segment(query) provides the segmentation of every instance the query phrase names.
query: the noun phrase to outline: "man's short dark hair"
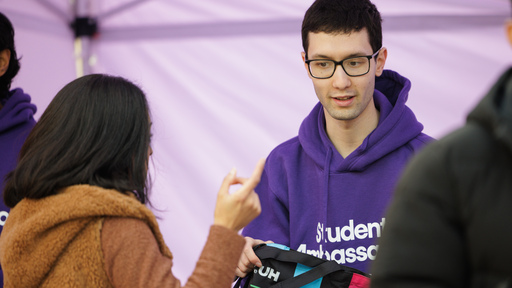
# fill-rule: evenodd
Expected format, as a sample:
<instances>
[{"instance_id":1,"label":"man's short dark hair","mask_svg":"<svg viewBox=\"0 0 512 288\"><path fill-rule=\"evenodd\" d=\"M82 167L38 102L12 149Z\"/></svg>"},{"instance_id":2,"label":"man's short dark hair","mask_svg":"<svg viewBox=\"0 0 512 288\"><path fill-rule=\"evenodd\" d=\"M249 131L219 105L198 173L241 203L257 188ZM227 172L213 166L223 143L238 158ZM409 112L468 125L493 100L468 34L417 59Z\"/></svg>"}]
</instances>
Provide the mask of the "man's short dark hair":
<instances>
[{"instance_id":1,"label":"man's short dark hair","mask_svg":"<svg viewBox=\"0 0 512 288\"><path fill-rule=\"evenodd\" d=\"M14 30L12 25L10 21L4 14L0 13L0 52L6 49L10 49L10 60L8 68L4 75L0 76L0 100L4 97L6 97L11 85L13 79L17 74L20 68L19 60L16 53L14 41Z\"/></svg>"},{"instance_id":2,"label":"man's short dark hair","mask_svg":"<svg viewBox=\"0 0 512 288\"><path fill-rule=\"evenodd\" d=\"M347 34L360 31L364 28L368 30L369 39L373 52L375 52L382 47L382 21L381 16L375 5L367 0L316 0L306 12L302 24L302 39L303 47L307 57L307 51L309 44L308 36L309 32L317 33L322 32L330 34L333 33Z\"/></svg>"}]
</instances>

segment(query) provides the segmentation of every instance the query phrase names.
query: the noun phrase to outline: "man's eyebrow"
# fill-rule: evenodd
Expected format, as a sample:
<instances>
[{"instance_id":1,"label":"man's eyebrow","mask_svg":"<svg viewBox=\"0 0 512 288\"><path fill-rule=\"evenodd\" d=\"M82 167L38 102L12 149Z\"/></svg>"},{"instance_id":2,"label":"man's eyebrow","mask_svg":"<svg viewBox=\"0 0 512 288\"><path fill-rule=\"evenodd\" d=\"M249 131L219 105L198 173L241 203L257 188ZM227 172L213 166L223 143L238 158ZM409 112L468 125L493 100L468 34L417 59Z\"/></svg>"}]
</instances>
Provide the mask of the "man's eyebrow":
<instances>
[{"instance_id":1,"label":"man's eyebrow","mask_svg":"<svg viewBox=\"0 0 512 288\"><path fill-rule=\"evenodd\" d=\"M368 56L365 53L361 52L357 52L355 53L349 54L348 56L340 60L348 59L349 58L363 56ZM315 54L309 59L332 59L332 57L321 54Z\"/></svg>"},{"instance_id":2,"label":"man's eyebrow","mask_svg":"<svg viewBox=\"0 0 512 288\"><path fill-rule=\"evenodd\" d=\"M311 56L313 57L311 58L318 59L330 59L330 57L320 54L315 54Z\"/></svg>"}]
</instances>

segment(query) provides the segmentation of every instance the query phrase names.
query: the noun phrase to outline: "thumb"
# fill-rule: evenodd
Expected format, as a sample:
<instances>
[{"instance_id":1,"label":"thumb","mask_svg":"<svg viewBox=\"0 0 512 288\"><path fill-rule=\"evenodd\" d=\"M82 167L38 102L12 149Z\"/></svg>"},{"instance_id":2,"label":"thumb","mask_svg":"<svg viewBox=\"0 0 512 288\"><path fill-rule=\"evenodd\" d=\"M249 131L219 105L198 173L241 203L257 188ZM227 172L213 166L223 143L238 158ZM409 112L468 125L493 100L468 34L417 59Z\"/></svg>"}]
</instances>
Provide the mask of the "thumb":
<instances>
[{"instance_id":1,"label":"thumb","mask_svg":"<svg viewBox=\"0 0 512 288\"><path fill-rule=\"evenodd\" d=\"M236 178L236 168L232 168L231 170L224 178L219 191L219 194L229 194L229 188L234 182Z\"/></svg>"}]
</instances>

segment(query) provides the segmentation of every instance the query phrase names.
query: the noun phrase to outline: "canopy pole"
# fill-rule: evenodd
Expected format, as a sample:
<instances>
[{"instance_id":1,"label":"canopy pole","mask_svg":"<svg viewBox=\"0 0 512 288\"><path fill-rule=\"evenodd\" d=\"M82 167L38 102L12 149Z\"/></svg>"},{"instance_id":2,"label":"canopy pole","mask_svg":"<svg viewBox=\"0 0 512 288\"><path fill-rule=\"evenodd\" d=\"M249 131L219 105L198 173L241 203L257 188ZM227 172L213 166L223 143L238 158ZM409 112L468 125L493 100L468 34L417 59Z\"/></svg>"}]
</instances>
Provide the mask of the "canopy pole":
<instances>
[{"instance_id":1,"label":"canopy pole","mask_svg":"<svg viewBox=\"0 0 512 288\"><path fill-rule=\"evenodd\" d=\"M92 40L95 35L97 35L97 23L95 18L91 17L89 0L74 0L75 20L70 24L74 31L75 36L74 45L74 50L76 73L76 78L92 73L91 62L92 58L91 51Z\"/></svg>"}]
</instances>

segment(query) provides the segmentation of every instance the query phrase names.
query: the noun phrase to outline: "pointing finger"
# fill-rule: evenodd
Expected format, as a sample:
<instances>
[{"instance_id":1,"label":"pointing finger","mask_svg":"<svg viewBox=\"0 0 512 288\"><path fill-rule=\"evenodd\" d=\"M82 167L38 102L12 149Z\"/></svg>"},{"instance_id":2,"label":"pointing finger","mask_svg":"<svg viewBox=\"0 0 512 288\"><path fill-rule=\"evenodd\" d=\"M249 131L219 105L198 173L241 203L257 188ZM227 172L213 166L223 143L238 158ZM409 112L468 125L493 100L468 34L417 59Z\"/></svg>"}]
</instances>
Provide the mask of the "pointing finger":
<instances>
[{"instance_id":1,"label":"pointing finger","mask_svg":"<svg viewBox=\"0 0 512 288\"><path fill-rule=\"evenodd\" d=\"M259 182L261 177L262 173L265 163L265 159L260 159L257 163L257 164L250 178L246 180L245 179L241 180L244 182L240 190L238 191L241 191L242 196L248 196L254 189Z\"/></svg>"}]
</instances>

